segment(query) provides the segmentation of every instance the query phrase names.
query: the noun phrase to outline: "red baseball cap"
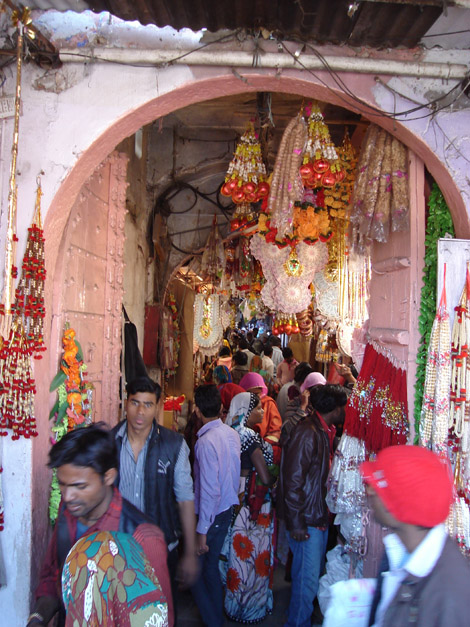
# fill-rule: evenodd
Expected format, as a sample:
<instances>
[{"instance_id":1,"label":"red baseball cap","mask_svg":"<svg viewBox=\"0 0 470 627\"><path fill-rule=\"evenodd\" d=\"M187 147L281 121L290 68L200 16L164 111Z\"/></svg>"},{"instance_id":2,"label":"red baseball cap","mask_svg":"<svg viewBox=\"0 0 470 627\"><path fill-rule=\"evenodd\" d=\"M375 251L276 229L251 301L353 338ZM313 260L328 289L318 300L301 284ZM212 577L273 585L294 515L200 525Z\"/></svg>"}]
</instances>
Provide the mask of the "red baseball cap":
<instances>
[{"instance_id":1,"label":"red baseball cap","mask_svg":"<svg viewBox=\"0 0 470 627\"><path fill-rule=\"evenodd\" d=\"M445 521L448 516L454 495L453 479L449 464L428 449L416 446L400 445L384 448L378 454L376 460L362 463L359 468L364 482L372 487L391 514L400 522L425 527L433 527Z\"/></svg>"}]
</instances>

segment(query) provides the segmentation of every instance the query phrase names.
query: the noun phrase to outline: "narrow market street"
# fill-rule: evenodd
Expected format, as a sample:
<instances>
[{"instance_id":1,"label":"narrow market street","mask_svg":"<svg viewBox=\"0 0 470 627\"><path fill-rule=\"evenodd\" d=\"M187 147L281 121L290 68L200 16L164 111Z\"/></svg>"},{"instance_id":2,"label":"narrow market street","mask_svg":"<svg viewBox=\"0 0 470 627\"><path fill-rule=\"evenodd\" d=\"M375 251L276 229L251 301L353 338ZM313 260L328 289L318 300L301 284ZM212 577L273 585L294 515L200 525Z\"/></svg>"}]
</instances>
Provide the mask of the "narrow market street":
<instances>
[{"instance_id":1,"label":"narrow market street","mask_svg":"<svg viewBox=\"0 0 470 627\"><path fill-rule=\"evenodd\" d=\"M83 625L193 627L249 624L338 627L419 624L437 627L469 627L470 606L470 264L470 0L288 0L249 2L226 0L53 0L3 1L0 12L0 624L11 627ZM180 582L182 586L173 621L171 598Z\"/></svg>"}]
</instances>

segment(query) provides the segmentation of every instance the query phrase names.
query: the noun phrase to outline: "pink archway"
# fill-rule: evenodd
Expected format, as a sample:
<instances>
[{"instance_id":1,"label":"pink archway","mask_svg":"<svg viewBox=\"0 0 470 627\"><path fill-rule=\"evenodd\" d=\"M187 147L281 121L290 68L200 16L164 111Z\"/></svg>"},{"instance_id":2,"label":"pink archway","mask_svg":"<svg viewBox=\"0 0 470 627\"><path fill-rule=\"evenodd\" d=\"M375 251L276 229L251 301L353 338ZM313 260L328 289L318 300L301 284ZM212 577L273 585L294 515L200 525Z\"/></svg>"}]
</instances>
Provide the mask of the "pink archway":
<instances>
[{"instance_id":1,"label":"pink archway","mask_svg":"<svg viewBox=\"0 0 470 627\"><path fill-rule=\"evenodd\" d=\"M46 427L51 399L49 384L56 371L58 358L51 343L51 337L56 337L61 330L56 329L60 312L54 310L53 289L56 269L62 261L61 241L73 204L83 185L95 170L124 138L133 134L141 127L186 106L210 99L247 92L264 91L295 93L306 98L329 102L362 114L367 118L368 107L360 108L359 104L343 94L312 79L310 75L298 73L296 77L278 76L272 71L268 74L249 74L246 84L230 73L220 76L212 69L195 69L193 74L201 78L148 102L117 120L111 121L107 130L82 154L56 194L48 210L45 222L47 279L46 286L46 345L52 349L46 355L44 366L35 374L38 392L36 405L38 422L43 426L33 448L33 509L40 512L33 522L35 537L45 538L46 532L46 518L43 514L47 501L47 494L41 489L47 476L45 468L46 457L49 447ZM436 155L419 136L415 135L401 123L385 117L370 116L371 121L378 123L411 148L420 157L439 185L451 210L458 238L470 238L470 222L462 197L449 172ZM370 94L374 84L374 77L355 76L355 90L357 94ZM38 565L32 563L33 574Z\"/></svg>"}]
</instances>

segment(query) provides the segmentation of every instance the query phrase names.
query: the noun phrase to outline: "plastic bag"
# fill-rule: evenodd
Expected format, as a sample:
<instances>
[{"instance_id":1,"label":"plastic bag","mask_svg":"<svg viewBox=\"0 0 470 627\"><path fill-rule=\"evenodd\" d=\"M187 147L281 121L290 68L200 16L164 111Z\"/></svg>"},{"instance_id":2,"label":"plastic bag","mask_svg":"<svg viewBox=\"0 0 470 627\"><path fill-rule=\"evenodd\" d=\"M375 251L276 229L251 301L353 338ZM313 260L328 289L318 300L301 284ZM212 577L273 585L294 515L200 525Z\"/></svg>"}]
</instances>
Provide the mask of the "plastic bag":
<instances>
[{"instance_id":1,"label":"plastic bag","mask_svg":"<svg viewBox=\"0 0 470 627\"><path fill-rule=\"evenodd\" d=\"M376 579L348 579L350 580L340 581L331 586L331 601L324 616L323 627L367 627L368 625L371 605L376 585Z\"/></svg>"}]
</instances>

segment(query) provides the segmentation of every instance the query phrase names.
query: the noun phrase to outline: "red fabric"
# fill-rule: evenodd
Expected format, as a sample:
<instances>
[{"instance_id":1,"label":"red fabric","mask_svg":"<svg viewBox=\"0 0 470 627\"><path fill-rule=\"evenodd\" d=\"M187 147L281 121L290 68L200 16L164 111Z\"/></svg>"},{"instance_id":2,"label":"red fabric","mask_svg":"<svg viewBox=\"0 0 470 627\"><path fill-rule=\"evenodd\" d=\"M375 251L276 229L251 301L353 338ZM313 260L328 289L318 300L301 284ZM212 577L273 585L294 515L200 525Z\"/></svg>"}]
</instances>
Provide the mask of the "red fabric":
<instances>
[{"instance_id":1,"label":"red fabric","mask_svg":"<svg viewBox=\"0 0 470 627\"><path fill-rule=\"evenodd\" d=\"M361 463L360 470L365 483L370 485L393 516L402 523L426 527L433 527L443 522L447 518L453 499L453 481L450 466L428 449L416 446L399 445L385 448L379 452L375 461Z\"/></svg>"},{"instance_id":2,"label":"red fabric","mask_svg":"<svg viewBox=\"0 0 470 627\"><path fill-rule=\"evenodd\" d=\"M333 384L344 385L345 381L344 377L340 376L333 362L329 366L327 378L327 382Z\"/></svg>"},{"instance_id":3,"label":"red fabric","mask_svg":"<svg viewBox=\"0 0 470 627\"><path fill-rule=\"evenodd\" d=\"M406 443L409 429L407 399L406 374L404 370L395 367L389 359L376 351L372 345L368 344L365 350L363 364L356 383L350 396L346 408L344 431L350 435L364 441L368 452L377 452L386 447Z\"/></svg>"},{"instance_id":4,"label":"red fabric","mask_svg":"<svg viewBox=\"0 0 470 627\"><path fill-rule=\"evenodd\" d=\"M154 366L158 365L158 340L160 333L160 322L161 306L157 304L158 305L146 305L145 308L144 333L143 348L143 360L146 366Z\"/></svg>"},{"instance_id":5,"label":"red fabric","mask_svg":"<svg viewBox=\"0 0 470 627\"><path fill-rule=\"evenodd\" d=\"M282 425L282 419L274 399L268 396L264 396L261 398L261 402L264 412L262 423L254 426L254 429L263 439L272 444L279 442Z\"/></svg>"},{"instance_id":6,"label":"red fabric","mask_svg":"<svg viewBox=\"0 0 470 627\"><path fill-rule=\"evenodd\" d=\"M162 531L156 525L145 524L137 526L133 536L142 547L155 571L168 602L169 625L174 625L174 616L173 603L167 565L167 548ZM36 599L43 596L49 596L61 599L61 576L57 559L57 525L48 546L40 573L39 584L36 590ZM107 510L102 517L87 529L87 533L103 530L110 531L119 531L119 525L122 506L122 495L115 487L113 497ZM65 508L64 512L70 537L75 539L77 528L77 520Z\"/></svg>"},{"instance_id":7,"label":"red fabric","mask_svg":"<svg viewBox=\"0 0 470 627\"><path fill-rule=\"evenodd\" d=\"M332 425L328 425L320 414L317 411L316 414L320 422L323 429L328 436L330 453L330 463L333 457L334 451L334 440L336 436L336 426Z\"/></svg>"},{"instance_id":8,"label":"red fabric","mask_svg":"<svg viewBox=\"0 0 470 627\"><path fill-rule=\"evenodd\" d=\"M244 393L246 390L239 385L229 382L222 385L218 387L221 396L222 404L225 410L228 411L233 397L240 393Z\"/></svg>"}]
</instances>

